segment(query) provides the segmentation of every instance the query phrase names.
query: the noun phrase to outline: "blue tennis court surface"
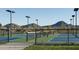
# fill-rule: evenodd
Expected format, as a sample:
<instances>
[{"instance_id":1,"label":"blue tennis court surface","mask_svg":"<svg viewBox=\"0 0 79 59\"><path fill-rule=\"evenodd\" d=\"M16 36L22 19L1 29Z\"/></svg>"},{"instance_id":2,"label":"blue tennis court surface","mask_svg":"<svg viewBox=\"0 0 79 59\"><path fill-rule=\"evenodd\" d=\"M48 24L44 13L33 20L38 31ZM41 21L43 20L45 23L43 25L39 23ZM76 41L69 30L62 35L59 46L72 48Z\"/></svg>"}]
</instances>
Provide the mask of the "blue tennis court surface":
<instances>
[{"instance_id":1,"label":"blue tennis court surface","mask_svg":"<svg viewBox=\"0 0 79 59\"><path fill-rule=\"evenodd\" d=\"M26 38L27 34L15 34L15 37L20 38ZM28 36L29 40L30 38L34 38L35 34L34 36L34 33L32 33L28 34Z\"/></svg>"},{"instance_id":2,"label":"blue tennis court surface","mask_svg":"<svg viewBox=\"0 0 79 59\"><path fill-rule=\"evenodd\" d=\"M0 41L7 41L8 39L8 37L0 37ZM9 40L13 40L17 39L17 37L10 37Z\"/></svg>"},{"instance_id":3,"label":"blue tennis court surface","mask_svg":"<svg viewBox=\"0 0 79 59\"><path fill-rule=\"evenodd\" d=\"M68 34L58 34L55 38L51 39L50 42L55 43L63 43L66 42L64 43L68 42ZM73 34L69 34L69 42L75 43L79 43L79 38L76 38ZM79 35L79 34L78 33L78 35Z\"/></svg>"},{"instance_id":4,"label":"blue tennis court surface","mask_svg":"<svg viewBox=\"0 0 79 59\"><path fill-rule=\"evenodd\" d=\"M68 42L68 34L56 34L54 38L50 39L49 42L54 43L64 43ZM20 38L21 40L21 38L25 38L26 40L26 34L15 34L15 36L9 38L9 40L13 41ZM76 38L73 34L69 34L69 42L75 43L79 43L79 38ZM35 34L34 33L30 33L28 36L29 40L30 39L34 38ZM8 37L0 37L0 41L7 41L8 39ZM39 36L41 35L37 34L39 38ZM78 35L79 37L79 34Z\"/></svg>"},{"instance_id":5,"label":"blue tennis court surface","mask_svg":"<svg viewBox=\"0 0 79 59\"><path fill-rule=\"evenodd\" d=\"M17 39L26 39L27 34L26 36L26 34L14 34L13 36L9 38L9 40L13 41ZM0 36L0 41L7 41L8 39L8 36L4 37L6 36ZM29 33L28 36L28 39L33 39L35 36L35 34L33 33ZM41 35L37 34L39 38L39 36Z\"/></svg>"}]
</instances>

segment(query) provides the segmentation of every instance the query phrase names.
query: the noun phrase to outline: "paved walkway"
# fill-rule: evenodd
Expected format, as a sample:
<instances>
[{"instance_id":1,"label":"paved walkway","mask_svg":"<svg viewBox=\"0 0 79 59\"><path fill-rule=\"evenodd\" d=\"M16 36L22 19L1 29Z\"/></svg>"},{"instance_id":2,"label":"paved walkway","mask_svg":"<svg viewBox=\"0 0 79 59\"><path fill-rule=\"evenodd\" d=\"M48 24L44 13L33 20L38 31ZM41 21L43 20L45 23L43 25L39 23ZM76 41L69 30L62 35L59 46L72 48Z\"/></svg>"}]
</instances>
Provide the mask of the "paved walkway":
<instances>
[{"instance_id":1,"label":"paved walkway","mask_svg":"<svg viewBox=\"0 0 79 59\"><path fill-rule=\"evenodd\" d=\"M28 47L33 44L23 43L16 43L10 42L12 43L8 43L0 45L0 50L21 50L25 48L26 47Z\"/></svg>"}]
</instances>

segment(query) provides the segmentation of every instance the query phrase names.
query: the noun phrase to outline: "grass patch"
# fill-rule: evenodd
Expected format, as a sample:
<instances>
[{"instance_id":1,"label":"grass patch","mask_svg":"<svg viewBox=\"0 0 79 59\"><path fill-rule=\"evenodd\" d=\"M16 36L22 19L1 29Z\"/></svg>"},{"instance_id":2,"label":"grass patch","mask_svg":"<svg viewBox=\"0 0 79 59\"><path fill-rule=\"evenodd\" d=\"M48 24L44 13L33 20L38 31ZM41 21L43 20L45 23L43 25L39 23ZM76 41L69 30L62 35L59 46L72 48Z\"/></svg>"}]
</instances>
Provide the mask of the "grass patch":
<instances>
[{"instance_id":1,"label":"grass patch","mask_svg":"<svg viewBox=\"0 0 79 59\"><path fill-rule=\"evenodd\" d=\"M8 42L4 41L0 41L0 46L2 44L6 44Z\"/></svg>"},{"instance_id":2,"label":"grass patch","mask_svg":"<svg viewBox=\"0 0 79 59\"><path fill-rule=\"evenodd\" d=\"M4 34L0 34L0 37L8 37L8 35L6 34L2 35ZM14 35L16 34L12 34L12 37L16 36Z\"/></svg>"},{"instance_id":3,"label":"grass patch","mask_svg":"<svg viewBox=\"0 0 79 59\"><path fill-rule=\"evenodd\" d=\"M26 50L79 50L79 46L54 46L50 45L52 46L46 45L35 45L31 46L23 49Z\"/></svg>"}]
</instances>

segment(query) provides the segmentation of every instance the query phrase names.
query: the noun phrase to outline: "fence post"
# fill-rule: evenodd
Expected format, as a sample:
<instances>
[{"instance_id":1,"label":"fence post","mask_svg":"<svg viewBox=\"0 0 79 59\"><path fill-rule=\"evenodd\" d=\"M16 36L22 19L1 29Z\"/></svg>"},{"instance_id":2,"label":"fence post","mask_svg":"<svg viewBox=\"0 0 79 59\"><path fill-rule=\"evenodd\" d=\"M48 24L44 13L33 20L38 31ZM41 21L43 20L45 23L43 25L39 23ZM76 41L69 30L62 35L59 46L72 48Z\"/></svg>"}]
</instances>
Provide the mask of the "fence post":
<instances>
[{"instance_id":1,"label":"fence post","mask_svg":"<svg viewBox=\"0 0 79 59\"><path fill-rule=\"evenodd\" d=\"M35 46L37 43L37 37L36 28L35 31Z\"/></svg>"},{"instance_id":2,"label":"fence post","mask_svg":"<svg viewBox=\"0 0 79 59\"><path fill-rule=\"evenodd\" d=\"M68 46L69 44L69 29L67 29L68 31L68 39L67 37L68 41Z\"/></svg>"},{"instance_id":3,"label":"fence post","mask_svg":"<svg viewBox=\"0 0 79 59\"><path fill-rule=\"evenodd\" d=\"M26 32L26 42L28 42L28 32Z\"/></svg>"},{"instance_id":4,"label":"fence post","mask_svg":"<svg viewBox=\"0 0 79 59\"><path fill-rule=\"evenodd\" d=\"M10 36L9 32L9 28L7 29L8 33L8 41L9 43Z\"/></svg>"}]
</instances>

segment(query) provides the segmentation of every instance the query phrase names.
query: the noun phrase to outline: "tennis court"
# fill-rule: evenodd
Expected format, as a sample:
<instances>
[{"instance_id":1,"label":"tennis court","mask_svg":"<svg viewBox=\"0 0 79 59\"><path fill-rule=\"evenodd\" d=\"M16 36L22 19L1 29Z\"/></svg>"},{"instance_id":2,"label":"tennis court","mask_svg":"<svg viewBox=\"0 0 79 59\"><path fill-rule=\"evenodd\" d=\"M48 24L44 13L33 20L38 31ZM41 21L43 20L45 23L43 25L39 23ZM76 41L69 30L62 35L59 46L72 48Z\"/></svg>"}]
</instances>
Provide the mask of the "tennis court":
<instances>
[{"instance_id":1,"label":"tennis court","mask_svg":"<svg viewBox=\"0 0 79 59\"><path fill-rule=\"evenodd\" d=\"M9 42L26 42L27 38L27 34L25 33L22 33L18 34L12 34L12 37L9 36L9 39L8 37L8 35L5 35L3 36L4 35L0 36L0 41L8 41L9 40ZM35 39L35 33L28 33L28 40L32 40ZM40 37L40 33L39 33L36 34L38 39Z\"/></svg>"},{"instance_id":2,"label":"tennis court","mask_svg":"<svg viewBox=\"0 0 79 59\"><path fill-rule=\"evenodd\" d=\"M76 36L72 34L57 34L55 38L51 39L50 40L51 43L67 43L69 40L69 43L79 44L79 38L78 37L74 37ZM78 35L79 37L79 34Z\"/></svg>"}]
</instances>

